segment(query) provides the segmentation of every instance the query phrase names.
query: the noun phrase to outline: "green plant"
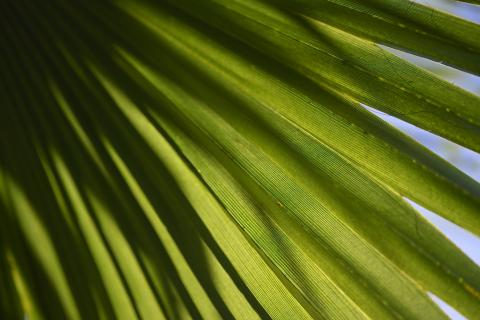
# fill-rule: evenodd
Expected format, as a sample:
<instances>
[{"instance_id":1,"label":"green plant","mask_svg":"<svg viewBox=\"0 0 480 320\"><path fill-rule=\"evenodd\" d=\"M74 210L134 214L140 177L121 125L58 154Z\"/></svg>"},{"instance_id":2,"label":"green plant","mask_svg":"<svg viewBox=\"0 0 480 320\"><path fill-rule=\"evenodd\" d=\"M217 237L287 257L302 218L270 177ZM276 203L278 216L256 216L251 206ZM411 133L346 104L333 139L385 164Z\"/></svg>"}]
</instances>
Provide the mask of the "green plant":
<instances>
[{"instance_id":1,"label":"green plant","mask_svg":"<svg viewBox=\"0 0 480 320\"><path fill-rule=\"evenodd\" d=\"M480 75L480 26L405 0L284 0L42 1L1 1L0 208L0 307L4 319L136 319L230 318L317 319L442 319L446 317L426 294L430 291L472 319L480 314L480 268L401 198L408 197L479 236L480 184L362 108L361 103L385 112L474 150L480 152L480 98L463 90L385 51L374 43L381 43L426 57Z\"/></svg>"}]
</instances>

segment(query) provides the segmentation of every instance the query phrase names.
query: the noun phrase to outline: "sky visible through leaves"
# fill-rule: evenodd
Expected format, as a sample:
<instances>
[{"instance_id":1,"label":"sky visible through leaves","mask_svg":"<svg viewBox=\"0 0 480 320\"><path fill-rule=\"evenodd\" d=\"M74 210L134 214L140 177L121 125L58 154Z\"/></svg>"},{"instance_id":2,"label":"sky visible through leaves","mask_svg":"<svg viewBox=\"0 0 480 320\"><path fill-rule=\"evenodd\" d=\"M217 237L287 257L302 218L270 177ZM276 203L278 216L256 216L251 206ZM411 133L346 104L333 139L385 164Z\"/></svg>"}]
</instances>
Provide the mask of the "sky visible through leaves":
<instances>
[{"instance_id":1,"label":"sky visible through leaves","mask_svg":"<svg viewBox=\"0 0 480 320\"><path fill-rule=\"evenodd\" d=\"M480 182L480 154L465 148L447 140L423 130L401 120L371 109L368 109L378 116L385 120L416 140L451 163L476 180ZM427 210L415 203L409 201L414 207L441 230L480 266L480 239L467 231L451 223L432 212ZM431 71L463 88L480 96L480 77L457 70L432 61L392 49L391 51ZM459 3L455 1L437 0L414 0L416 2L436 7L441 10L446 11L469 20L480 23L480 6ZM438 297L432 296L433 300L438 303L451 318L455 320L466 319L443 302Z\"/></svg>"}]
</instances>

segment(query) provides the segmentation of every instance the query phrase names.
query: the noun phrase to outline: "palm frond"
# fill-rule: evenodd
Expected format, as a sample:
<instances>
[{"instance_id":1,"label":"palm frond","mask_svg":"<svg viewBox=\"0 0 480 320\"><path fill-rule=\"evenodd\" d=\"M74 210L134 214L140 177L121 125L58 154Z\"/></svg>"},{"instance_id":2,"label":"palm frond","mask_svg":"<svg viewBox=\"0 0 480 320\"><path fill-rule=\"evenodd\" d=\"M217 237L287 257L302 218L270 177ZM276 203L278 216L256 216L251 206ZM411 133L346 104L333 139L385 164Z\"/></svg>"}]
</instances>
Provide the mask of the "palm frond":
<instances>
[{"instance_id":1,"label":"palm frond","mask_svg":"<svg viewBox=\"0 0 480 320\"><path fill-rule=\"evenodd\" d=\"M480 26L410 1L304 0L199 0L37 1L2 1L0 64L1 98L0 116L1 306L3 318L10 319L291 319L446 319L446 315L429 298L430 291L471 319L480 313L480 268L403 199L407 197L475 234L480 236L480 184L453 166L365 109L364 105L383 111L473 150L480 152L480 98L390 53L378 43L441 62L474 74L480 74Z\"/></svg>"}]
</instances>

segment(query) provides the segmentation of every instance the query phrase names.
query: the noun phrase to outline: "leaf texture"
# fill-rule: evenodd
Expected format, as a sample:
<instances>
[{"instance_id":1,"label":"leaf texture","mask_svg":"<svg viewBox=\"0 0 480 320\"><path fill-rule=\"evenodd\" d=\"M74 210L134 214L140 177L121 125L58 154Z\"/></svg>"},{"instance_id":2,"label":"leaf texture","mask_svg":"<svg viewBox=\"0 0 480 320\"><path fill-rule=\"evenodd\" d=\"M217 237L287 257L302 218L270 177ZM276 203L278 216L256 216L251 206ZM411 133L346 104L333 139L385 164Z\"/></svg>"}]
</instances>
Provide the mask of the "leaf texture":
<instances>
[{"instance_id":1,"label":"leaf texture","mask_svg":"<svg viewBox=\"0 0 480 320\"><path fill-rule=\"evenodd\" d=\"M480 313L480 268L403 199L407 197L480 236L480 184L363 108L362 104L381 110L467 147L480 152L480 98L457 87L383 50L380 43L432 59L478 75L480 26L408 1L303 0L103 1L16 1L2 1L0 64L1 97L0 118L0 246L1 314L8 319L217 319L448 319L427 295L432 292L472 320Z\"/></svg>"}]
</instances>

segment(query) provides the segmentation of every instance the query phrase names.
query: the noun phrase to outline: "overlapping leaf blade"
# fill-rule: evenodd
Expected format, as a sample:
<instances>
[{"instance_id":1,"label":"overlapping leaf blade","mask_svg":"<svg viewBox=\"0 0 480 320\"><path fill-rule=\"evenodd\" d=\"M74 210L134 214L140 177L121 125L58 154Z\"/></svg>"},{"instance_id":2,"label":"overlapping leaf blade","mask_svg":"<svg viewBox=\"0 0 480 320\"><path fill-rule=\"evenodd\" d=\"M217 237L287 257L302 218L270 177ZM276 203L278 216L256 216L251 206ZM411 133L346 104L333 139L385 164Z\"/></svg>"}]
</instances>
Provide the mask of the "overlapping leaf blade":
<instances>
[{"instance_id":1,"label":"overlapping leaf blade","mask_svg":"<svg viewBox=\"0 0 480 320\"><path fill-rule=\"evenodd\" d=\"M82 2L75 5L59 0L46 4L21 0L4 3L3 35L8 45L1 50L2 114L0 202L5 214L2 218L2 258L0 278L7 283L1 303L7 317L53 318L238 319L271 318L277 319L444 318L427 294L430 290L470 318L479 314L480 268L401 198L405 195L479 235L480 184L361 108L359 102L383 110L479 151L479 98L399 59L367 40L383 42L476 73L477 26L434 11L442 28L426 18L427 8L415 5L407 13L408 1L260 1L246 0ZM378 36L371 27L378 19L390 26ZM385 41L389 35L399 35L394 42Z\"/></svg>"}]
</instances>

